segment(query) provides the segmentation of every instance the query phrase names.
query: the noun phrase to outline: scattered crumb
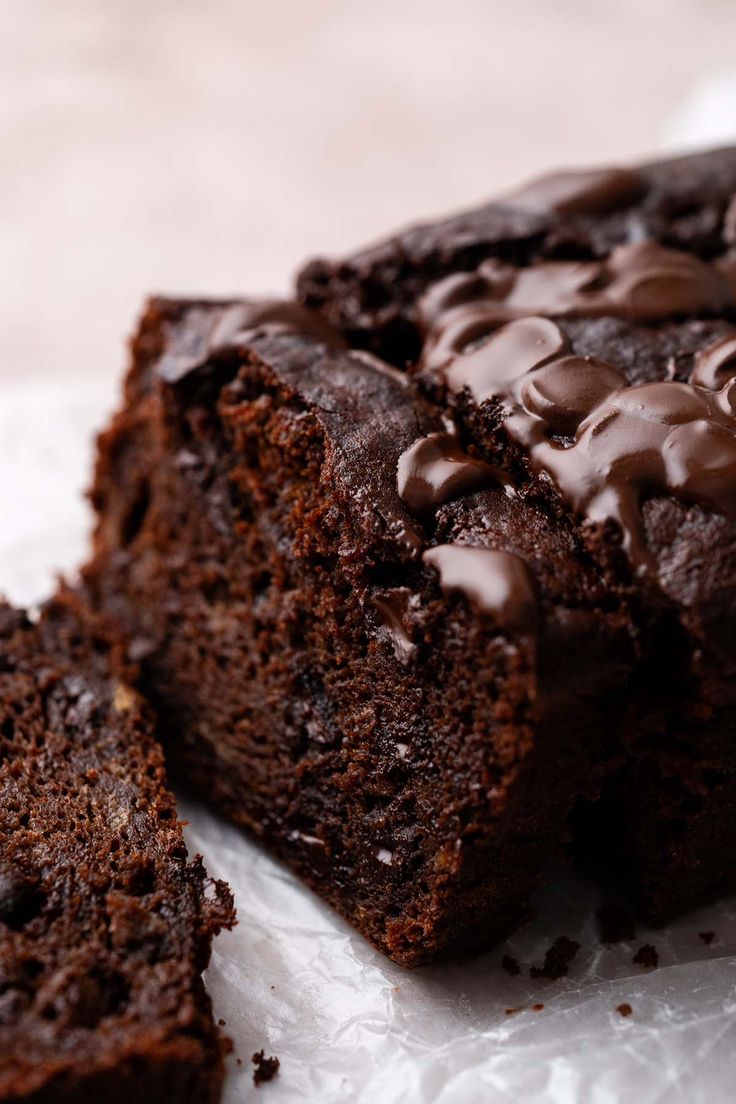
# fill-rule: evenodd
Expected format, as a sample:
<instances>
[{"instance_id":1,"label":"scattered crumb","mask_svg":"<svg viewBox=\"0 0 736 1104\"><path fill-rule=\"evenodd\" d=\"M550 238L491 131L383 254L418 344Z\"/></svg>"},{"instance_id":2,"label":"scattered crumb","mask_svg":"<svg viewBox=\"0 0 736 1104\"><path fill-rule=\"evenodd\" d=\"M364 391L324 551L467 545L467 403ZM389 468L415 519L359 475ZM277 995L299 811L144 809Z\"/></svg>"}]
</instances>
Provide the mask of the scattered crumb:
<instances>
[{"instance_id":1,"label":"scattered crumb","mask_svg":"<svg viewBox=\"0 0 736 1104\"><path fill-rule=\"evenodd\" d=\"M542 1003L537 1003L533 1005L532 1004L531 1009L533 1011L538 1012L544 1009L545 1005Z\"/></svg>"},{"instance_id":2,"label":"scattered crumb","mask_svg":"<svg viewBox=\"0 0 736 1104\"><path fill-rule=\"evenodd\" d=\"M270 986L271 990L275 990L275 985L272 985Z\"/></svg>"},{"instance_id":3,"label":"scattered crumb","mask_svg":"<svg viewBox=\"0 0 736 1104\"><path fill-rule=\"evenodd\" d=\"M253 1074L253 1082L257 1086L272 1080L279 1070L280 1062L278 1058L274 1056L266 1058L263 1049L252 1055L252 1061L255 1067Z\"/></svg>"},{"instance_id":4,"label":"scattered crumb","mask_svg":"<svg viewBox=\"0 0 736 1104\"><path fill-rule=\"evenodd\" d=\"M521 968L517 960L513 957L507 954L502 957L501 966L509 975L514 976L520 974Z\"/></svg>"},{"instance_id":5,"label":"scattered crumb","mask_svg":"<svg viewBox=\"0 0 736 1104\"><path fill-rule=\"evenodd\" d=\"M644 944L639 949L634 956L632 960L633 964L642 966L648 969L656 968L659 963L659 955L655 947L650 944Z\"/></svg>"},{"instance_id":6,"label":"scattered crumb","mask_svg":"<svg viewBox=\"0 0 736 1104\"><path fill-rule=\"evenodd\" d=\"M509 1016L518 1013L523 1009L520 1007L505 1008L505 1015Z\"/></svg>"},{"instance_id":7,"label":"scattered crumb","mask_svg":"<svg viewBox=\"0 0 736 1104\"><path fill-rule=\"evenodd\" d=\"M621 1016L626 1017L630 1016L633 1010L631 1005L628 1003L623 1003L618 1006L616 1010Z\"/></svg>"},{"instance_id":8,"label":"scattered crumb","mask_svg":"<svg viewBox=\"0 0 736 1104\"><path fill-rule=\"evenodd\" d=\"M706 931L698 933L699 938L706 946L710 946L715 940L716 936L714 931Z\"/></svg>"},{"instance_id":9,"label":"scattered crumb","mask_svg":"<svg viewBox=\"0 0 736 1104\"><path fill-rule=\"evenodd\" d=\"M605 900L595 914L598 926L600 942L604 944L613 944L636 939L636 933L632 917L626 908L621 902L614 900Z\"/></svg>"},{"instance_id":10,"label":"scattered crumb","mask_svg":"<svg viewBox=\"0 0 736 1104\"><path fill-rule=\"evenodd\" d=\"M555 980L567 974L569 965L580 949L580 944L569 939L565 936L559 936L545 954L545 959L542 966L531 966L530 971L531 978L543 978Z\"/></svg>"},{"instance_id":11,"label":"scattered crumb","mask_svg":"<svg viewBox=\"0 0 736 1104\"><path fill-rule=\"evenodd\" d=\"M219 1027L225 1027L226 1023L225 1019L221 1018L217 1021Z\"/></svg>"},{"instance_id":12,"label":"scattered crumb","mask_svg":"<svg viewBox=\"0 0 736 1104\"><path fill-rule=\"evenodd\" d=\"M241 1058L239 1057L236 1058L236 1063L238 1066L242 1066L243 1063Z\"/></svg>"}]
</instances>

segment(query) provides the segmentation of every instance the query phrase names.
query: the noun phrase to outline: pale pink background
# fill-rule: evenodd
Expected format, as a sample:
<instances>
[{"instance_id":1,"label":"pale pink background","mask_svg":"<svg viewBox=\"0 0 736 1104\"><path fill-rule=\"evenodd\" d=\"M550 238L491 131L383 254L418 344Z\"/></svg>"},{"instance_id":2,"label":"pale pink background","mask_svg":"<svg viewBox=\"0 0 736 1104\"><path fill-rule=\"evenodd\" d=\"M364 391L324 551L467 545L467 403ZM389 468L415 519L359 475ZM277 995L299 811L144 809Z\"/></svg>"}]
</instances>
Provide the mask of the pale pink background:
<instances>
[{"instance_id":1,"label":"pale pink background","mask_svg":"<svg viewBox=\"0 0 736 1104\"><path fill-rule=\"evenodd\" d=\"M668 120L699 79L716 73L731 61L736 37L736 5L728 0L558 0L548 3L525 0L267 0L0 0L0 375L4 378L64 378L68 372L112 381L123 363L122 343L146 290L217 292L283 290L299 258L316 251L344 250L407 220L469 203L548 165L633 158L660 147Z\"/></svg>"}]
</instances>

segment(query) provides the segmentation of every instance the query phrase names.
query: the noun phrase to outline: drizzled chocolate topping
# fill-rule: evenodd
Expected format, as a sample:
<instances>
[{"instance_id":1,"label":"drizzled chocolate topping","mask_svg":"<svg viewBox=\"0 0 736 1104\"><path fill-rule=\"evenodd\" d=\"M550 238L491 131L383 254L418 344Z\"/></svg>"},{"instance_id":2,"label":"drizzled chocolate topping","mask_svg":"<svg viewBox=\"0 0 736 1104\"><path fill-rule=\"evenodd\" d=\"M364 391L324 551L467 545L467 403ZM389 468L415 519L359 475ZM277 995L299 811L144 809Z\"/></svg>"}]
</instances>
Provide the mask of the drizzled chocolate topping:
<instances>
[{"instance_id":1,"label":"drizzled chocolate topping","mask_svg":"<svg viewBox=\"0 0 736 1104\"><path fill-rule=\"evenodd\" d=\"M586 171L565 171L544 176L505 197L505 202L512 206L535 212L572 216L598 214L629 205L637 201L646 192L646 183L637 172L627 169L610 168Z\"/></svg>"},{"instance_id":2,"label":"drizzled chocolate topping","mask_svg":"<svg viewBox=\"0 0 736 1104\"><path fill-rule=\"evenodd\" d=\"M441 505L466 493L496 484L505 485L508 481L500 470L468 454L451 433L434 433L416 440L399 458L397 469L397 482L399 495L411 512L420 517L431 513Z\"/></svg>"},{"instance_id":3,"label":"drizzled chocolate topping","mask_svg":"<svg viewBox=\"0 0 736 1104\"><path fill-rule=\"evenodd\" d=\"M446 592L459 591L482 612L493 616L501 627L533 632L538 622L538 610L533 580L527 564L519 557L509 552L458 544L446 544L427 549L422 559L438 571L441 586Z\"/></svg>"},{"instance_id":4,"label":"drizzled chocolate topping","mask_svg":"<svg viewBox=\"0 0 736 1104\"><path fill-rule=\"evenodd\" d=\"M618 246L605 261L547 261L519 269L493 260L484 262L474 274L456 274L438 283L428 291L419 304L420 318L430 337L424 359L431 365L441 363L504 322L536 314L560 318L589 318L606 316L644 322L694 314L718 314L736 302L734 290L725 269L681 251L668 249L650 240Z\"/></svg>"},{"instance_id":5,"label":"drizzled chocolate topping","mask_svg":"<svg viewBox=\"0 0 736 1104\"><path fill-rule=\"evenodd\" d=\"M573 508L593 521L616 520L622 530L624 546L640 570L653 567L643 535L641 503L644 494L668 493L685 501L698 502L725 516L736 516L736 335L722 339L700 352L689 383L667 381L631 386L616 368L592 358L571 356L564 332L550 319L530 317L514 321L493 332L484 344L454 358L446 365L443 376L452 391L468 390L478 404L492 398L505 410L504 430L529 451L532 467L547 473ZM550 439L557 434L573 439L568 442Z\"/></svg>"},{"instance_id":6,"label":"drizzled chocolate topping","mask_svg":"<svg viewBox=\"0 0 736 1104\"><path fill-rule=\"evenodd\" d=\"M713 391L719 389L736 375L736 333L725 337L704 349L695 358L695 365L689 379L690 383Z\"/></svg>"},{"instance_id":7,"label":"drizzled chocolate topping","mask_svg":"<svg viewBox=\"0 0 736 1104\"><path fill-rule=\"evenodd\" d=\"M333 349L344 349L345 344L341 337L316 313L291 300L265 300L258 302L236 302L215 312L211 308L202 310L201 324L191 329L196 339L191 344L169 347L157 367L158 378L173 385L203 366L212 357L238 347L259 336L287 334L303 334L312 337Z\"/></svg>"}]
</instances>

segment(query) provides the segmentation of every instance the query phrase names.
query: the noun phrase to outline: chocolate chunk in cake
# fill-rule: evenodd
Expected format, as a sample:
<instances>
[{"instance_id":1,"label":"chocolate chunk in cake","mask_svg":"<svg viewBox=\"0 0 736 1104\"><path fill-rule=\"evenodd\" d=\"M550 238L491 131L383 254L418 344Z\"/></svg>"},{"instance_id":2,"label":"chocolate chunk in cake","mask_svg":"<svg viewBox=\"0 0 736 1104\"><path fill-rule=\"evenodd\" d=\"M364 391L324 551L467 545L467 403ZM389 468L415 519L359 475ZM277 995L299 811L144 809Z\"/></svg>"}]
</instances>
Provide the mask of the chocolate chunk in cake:
<instances>
[{"instance_id":1,"label":"chocolate chunk in cake","mask_svg":"<svg viewBox=\"0 0 736 1104\"><path fill-rule=\"evenodd\" d=\"M215 932L233 922L232 900L226 886L209 880L198 858L189 862L149 709L129 683L130 672L104 626L67 592L46 605L37 624L6 605L0 606L0 1101L29 1104L141 1101L213 1102L220 1098L223 1050L201 977Z\"/></svg>"}]
</instances>

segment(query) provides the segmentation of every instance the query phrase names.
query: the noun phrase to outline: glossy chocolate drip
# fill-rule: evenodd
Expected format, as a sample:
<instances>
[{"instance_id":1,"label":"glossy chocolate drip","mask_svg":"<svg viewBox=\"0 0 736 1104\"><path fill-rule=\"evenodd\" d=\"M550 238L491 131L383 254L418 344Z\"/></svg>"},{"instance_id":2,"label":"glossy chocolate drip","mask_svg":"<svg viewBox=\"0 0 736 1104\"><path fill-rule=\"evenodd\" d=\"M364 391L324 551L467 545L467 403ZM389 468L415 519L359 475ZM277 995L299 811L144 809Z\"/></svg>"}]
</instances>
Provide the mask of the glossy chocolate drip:
<instances>
[{"instance_id":1,"label":"glossy chocolate drip","mask_svg":"<svg viewBox=\"0 0 736 1104\"><path fill-rule=\"evenodd\" d=\"M680 316L718 313L736 304L736 293L728 275L716 264L705 263L692 255L648 241L618 246L606 261L541 262L519 270L495 261L485 262L474 274L455 274L431 288L419 303L420 319L430 335L425 353L425 365L442 369L447 360L505 322L535 314L558 318L615 317L644 323Z\"/></svg>"},{"instance_id":2,"label":"glossy chocolate drip","mask_svg":"<svg viewBox=\"0 0 736 1104\"><path fill-rule=\"evenodd\" d=\"M345 344L341 337L316 313L291 300L266 300L258 302L238 302L217 310L204 308L210 321L209 329L204 324L195 328L196 341L191 347L169 348L157 366L158 377L166 383L175 384L206 364L210 358L228 352L260 336L286 334L301 334L312 337L332 349L344 349Z\"/></svg>"},{"instance_id":3,"label":"glossy chocolate drip","mask_svg":"<svg viewBox=\"0 0 736 1104\"><path fill-rule=\"evenodd\" d=\"M538 610L533 580L527 564L519 557L509 552L458 544L446 544L427 549L422 559L438 571L441 588L447 592L459 591L479 610L494 617L500 626L526 632L532 632L538 624Z\"/></svg>"},{"instance_id":4,"label":"glossy chocolate drip","mask_svg":"<svg viewBox=\"0 0 736 1104\"><path fill-rule=\"evenodd\" d=\"M478 459L471 457L462 447L454 436L448 433L435 433L418 439L399 458L397 468L397 483L399 495L411 512L420 517L430 514L443 504L472 491L496 484L504 485L508 482L500 470Z\"/></svg>"},{"instance_id":5,"label":"glossy chocolate drip","mask_svg":"<svg viewBox=\"0 0 736 1104\"><path fill-rule=\"evenodd\" d=\"M646 189L646 182L638 173L627 169L610 168L587 171L566 171L545 176L534 181L506 197L505 201L512 206L535 212L555 214L566 216L599 214L632 204L642 197Z\"/></svg>"},{"instance_id":6,"label":"glossy chocolate drip","mask_svg":"<svg viewBox=\"0 0 736 1104\"><path fill-rule=\"evenodd\" d=\"M532 449L534 463L550 474L572 506L593 521L616 520L623 531L625 548L638 564L650 567L641 518L641 502L644 495L662 493L700 503L725 516L736 517L736 394L733 381L716 394L688 384L669 381L622 388L597 405L579 428L573 445L566 449L544 440Z\"/></svg>"},{"instance_id":7,"label":"glossy chocolate drip","mask_svg":"<svg viewBox=\"0 0 736 1104\"><path fill-rule=\"evenodd\" d=\"M725 337L702 351L696 356L694 368L689 378L690 383L713 391L718 390L726 383L736 375L736 333Z\"/></svg>"},{"instance_id":8,"label":"glossy chocolate drip","mask_svg":"<svg viewBox=\"0 0 736 1104\"><path fill-rule=\"evenodd\" d=\"M567 436L573 435L584 418L614 391L626 385L626 379L624 375L602 361L589 357L567 356L552 361L532 372L522 385L520 393L521 402L525 409L542 420L552 434Z\"/></svg>"},{"instance_id":9,"label":"glossy chocolate drip","mask_svg":"<svg viewBox=\"0 0 736 1104\"><path fill-rule=\"evenodd\" d=\"M391 641L397 658L403 663L409 663L416 651L416 646L412 641L406 629L406 618L412 596L411 591L405 587L397 587L375 596L371 599L372 604L380 616L383 626Z\"/></svg>"},{"instance_id":10,"label":"glossy chocolate drip","mask_svg":"<svg viewBox=\"0 0 736 1104\"><path fill-rule=\"evenodd\" d=\"M495 331L491 339L450 363L446 372L446 379L452 390L469 389L475 401L479 403L507 392L515 381L519 381L535 368L567 351L568 343L560 328L551 320L538 316L512 322Z\"/></svg>"},{"instance_id":11,"label":"glossy chocolate drip","mask_svg":"<svg viewBox=\"0 0 736 1104\"><path fill-rule=\"evenodd\" d=\"M453 391L468 390L478 404L491 398L503 406L505 431L529 451L533 468L548 473L572 508L593 521L615 520L621 528L625 548L640 570L653 567L644 539L641 505L644 495L669 494L688 502L697 502L730 518L736 516L736 336L722 339L700 352L689 383L668 381L628 386L625 377L612 366L594 359L570 356L565 336L552 320L532 317L512 322L491 334L486 343L454 358L445 369L445 380ZM555 434L573 439L563 442L550 439Z\"/></svg>"}]
</instances>

